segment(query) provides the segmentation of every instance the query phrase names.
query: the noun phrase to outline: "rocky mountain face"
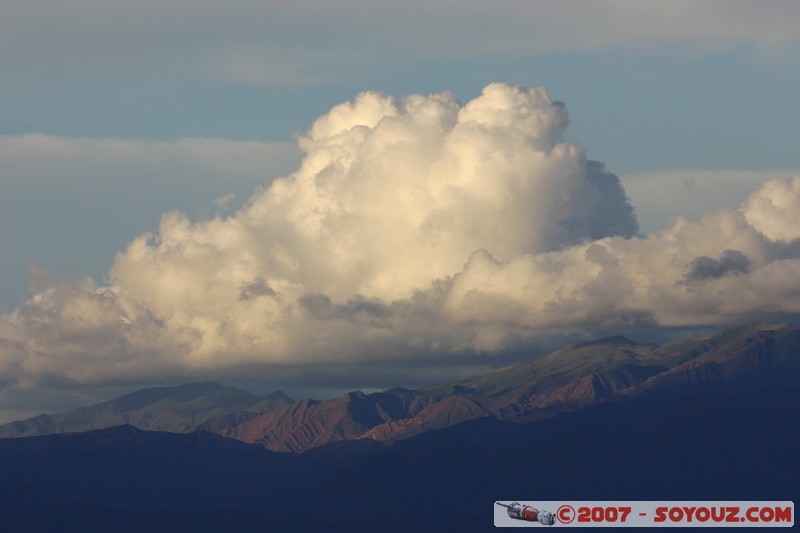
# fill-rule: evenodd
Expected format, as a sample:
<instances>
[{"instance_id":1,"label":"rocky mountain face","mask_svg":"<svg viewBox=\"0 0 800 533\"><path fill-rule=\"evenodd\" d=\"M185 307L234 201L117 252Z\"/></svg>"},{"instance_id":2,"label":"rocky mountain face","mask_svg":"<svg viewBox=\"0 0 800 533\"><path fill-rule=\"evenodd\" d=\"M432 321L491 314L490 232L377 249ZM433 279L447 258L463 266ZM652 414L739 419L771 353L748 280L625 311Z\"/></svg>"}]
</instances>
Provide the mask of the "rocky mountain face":
<instances>
[{"instance_id":1,"label":"rocky mountain face","mask_svg":"<svg viewBox=\"0 0 800 533\"><path fill-rule=\"evenodd\" d=\"M300 453L332 441L366 439L391 444L431 430L446 428L467 420L489 417L516 422L539 420L598 403L613 402L641 396L675 397L692 392L705 392L729 389L754 389L767 386L800 384L800 327L788 325L753 324L663 345L639 344L623 337L614 337L577 345L533 359L525 363L471 378L416 391L397 389L367 395L357 392L322 402L308 400L280 408L218 432L224 436L262 445L269 450Z\"/></svg>"},{"instance_id":2,"label":"rocky mountain face","mask_svg":"<svg viewBox=\"0 0 800 533\"><path fill-rule=\"evenodd\" d=\"M619 336L575 345L519 364L470 378L419 390L397 388L369 395L358 391L325 401L307 400L293 402L280 392L262 399L229 387L213 384L198 384L168 389L150 389L87 408L0 426L0 437L87 430L125 423L144 429L172 431L204 430L279 452L301 453L332 443L367 439L388 445L434 430L447 428L468 420L490 418L518 422L541 420L596 404L616 402L639 397L679 397L690 393L800 385L800 326L781 324L752 324L658 346L638 343Z\"/></svg>"}]
</instances>

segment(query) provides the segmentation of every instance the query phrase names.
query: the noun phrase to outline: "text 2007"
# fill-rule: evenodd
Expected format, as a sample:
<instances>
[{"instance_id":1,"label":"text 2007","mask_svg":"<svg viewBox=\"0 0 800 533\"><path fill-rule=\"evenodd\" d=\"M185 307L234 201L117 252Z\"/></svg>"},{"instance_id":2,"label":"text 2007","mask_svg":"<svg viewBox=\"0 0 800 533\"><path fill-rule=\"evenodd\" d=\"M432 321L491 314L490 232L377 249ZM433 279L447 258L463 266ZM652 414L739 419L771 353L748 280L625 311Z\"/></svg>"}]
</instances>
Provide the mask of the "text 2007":
<instances>
[{"instance_id":1,"label":"text 2007","mask_svg":"<svg viewBox=\"0 0 800 533\"><path fill-rule=\"evenodd\" d=\"M580 507L577 511L577 518L578 522L587 522L600 523L605 522L609 523L620 522L625 522L632 509L631 507Z\"/></svg>"}]
</instances>

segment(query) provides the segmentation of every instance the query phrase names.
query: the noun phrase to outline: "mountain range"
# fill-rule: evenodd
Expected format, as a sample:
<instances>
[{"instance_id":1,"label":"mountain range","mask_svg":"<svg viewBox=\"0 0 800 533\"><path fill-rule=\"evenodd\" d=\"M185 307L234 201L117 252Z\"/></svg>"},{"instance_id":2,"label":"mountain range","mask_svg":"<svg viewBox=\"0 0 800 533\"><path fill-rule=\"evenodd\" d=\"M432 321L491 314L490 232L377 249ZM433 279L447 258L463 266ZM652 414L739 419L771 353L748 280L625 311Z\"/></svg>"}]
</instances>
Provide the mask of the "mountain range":
<instances>
[{"instance_id":1,"label":"mountain range","mask_svg":"<svg viewBox=\"0 0 800 533\"><path fill-rule=\"evenodd\" d=\"M144 390L93 406L4 425L0 445L0 530L9 532L176 531L493 531L494 501L621 500L700 501L797 501L800 493L800 329L797 325L752 324L657 346L615 337L580 344L482 375L414 391L398 388L371 394L355 391L334 399L293 401L280 391L262 398L212 382Z\"/></svg>"},{"instance_id":2,"label":"mountain range","mask_svg":"<svg viewBox=\"0 0 800 533\"><path fill-rule=\"evenodd\" d=\"M659 345L639 344L620 335L584 343L531 359L527 362L466 379L417 390L398 388L370 394L356 391L325 401L307 399L296 402L278 390L264 398L212 382L141 390L110 401L53 415L44 415L0 426L0 438L84 431L128 424L144 430L183 432L202 430L281 452L302 453L331 442L367 439L388 445L436 429L443 429L468 420L486 417L515 422L532 422L598 403L617 402L636 397L675 397L697 392L800 384L800 325L756 323Z\"/></svg>"}]
</instances>

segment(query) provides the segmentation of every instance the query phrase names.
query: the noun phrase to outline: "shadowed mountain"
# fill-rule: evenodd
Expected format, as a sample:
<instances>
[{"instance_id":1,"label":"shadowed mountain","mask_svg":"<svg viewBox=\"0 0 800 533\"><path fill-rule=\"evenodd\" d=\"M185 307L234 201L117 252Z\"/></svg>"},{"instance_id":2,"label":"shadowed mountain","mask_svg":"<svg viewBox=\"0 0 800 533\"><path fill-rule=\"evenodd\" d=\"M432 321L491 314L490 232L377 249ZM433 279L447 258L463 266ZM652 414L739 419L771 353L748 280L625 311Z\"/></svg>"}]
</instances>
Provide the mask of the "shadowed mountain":
<instances>
[{"instance_id":1,"label":"shadowed mountain","mask_svg":"<svg viewBox=\"0 0 800 533\"><path fill-rule=\"evenodd\" d=\"M768 324L758 323L724 330L717 333L669 343L660 347L604 342L579 345L549 355L542 359L564 356L591 372L561 386L552 386L556 380L564 381L563 373L549 383L536 382L521 385L497 397L498 402L509 402L498 407L498 418L531 420L589 405L643 395L675 397L694 392L714 393L732 388L758 388L773 385L797 386L800 382L800 327L784 324ZM525 370L529 363L508 370ZM580 372L580 368L569 373L570 378ZM489 374L482 379L489 379L493 375Z\"/></svg>"},{"instance_id":2,"label":"shadowed mountain","mask_svg":"<svg viewBox=\"0 0 800 533\"><path fill-rule=\"evenodd\" d=\"M281 407L293 404L295 402L290 397L281 391L276 391L268 395L262 399L242 410L221 414L213 415L197 425L195 429L204 431L208 431L221 434L230 428L235 427L245 422L261 415L281 408Z\"/></svg>"},{"instance_id":3,"label":"shadowed mountain","mask_svg":"<svg viewBox=\"0 0 800 533\"><path fill-rule=\"evenodd\" d=\"M655 346L648 344L638 344L624 337L616 336L572 346L552 353L537 357L528 362L506 368L500 369L475 377L462 380L446 385L435 386L425 390L432 392L442 391L453 385L460 385L471 389L485 396L494 398L502 396L511 399L563 386L585 376L624 364L636 364L641 356L653 350Z\"/></svg>"},{"instance_id":4,"label":"shadowed mountain","mask_svg":"<svg viewBox=\"0 0 800 533\"><path fill-rule=\"evenodd\" d=\"M0 438L84 431L126 424L130 424L143 429L176 432L191 432L201 423L214 418L243 411L253 412L253 416L292 402L290 398L281 392L277 392L265 398L250 394L233 387L212 383L194 383L173 387L163 387L140 390L106 402L52 415L44 415L0 426Z\"/></svg>"},{"instance_id":5,"label":"shadowed mountain","mask_svg":"<svg viewBox=\"0 0 800 533\"><path fill-rule=\"evenodd\" d=\"M226 531L226 523L235 527L239 519L235 512L224 513L226 518L215 522L221 509L251 509L240 514L245 517L264 502L283 491L286 463L293 457L270 453L262 448L204 432L183 433L147 432L127 425L86 432L0 440L0 530L10 531L178 531L191 526L207 531ZM282 479L262 477L267 472Z\"/></svg>"},{"instance_id":6,"label":"shadowed mountain","mask_svg":"<svg viewBox=\"0 0 800 533\"><path fill-rule=\"evenodd\" d=\"M415 527L435 531L490 531L489 504L500 499L525 500L795 500L800 494L800 456L794 452L800 444L800 389L769 389L708 396L695 396L659 401L636 399L623 402L600 404L532 423L518 424L485 417L440 430L435 430L398 443L366 458L325 481L314 507L323 514L352 517L346 523L355 530L366 529L381 518L401 529ZM390 479L391 490L382 489Z\"/></svg>"},{"instance_id":7,"label":"shadowed mountain","mask_svg":"<svg viewBox=\"0 0 800 533\"><path fill-rule=\"evenodd\" d=\"M700 389L710 384L726 387L753 389L771 386L797 386L800 382L800 326L755 324L718 333L692 347L690 353L693 357L679 357L683 362L666 371L653 376L643 383L633 394L678 395L685 390ZM668 345L658 349L667 354L680 353Z\"/></svg>"},{"instance_id":8,"label":"shadowed mountain","mask_svg":"<svg viewBox=\"0 0 800 533\"><path fill-rule=\"evenodd\" d=\"M800 389L770 389L668 399L637 399L596 405L536 422L521 424L484 417L420 435L388 447L365 441L330 442L300 456L270 453L262 448L206 433L178 434L144 432L128 426L76 434L0 440L0 527L9 532L70 531L399 531L493 531L494 500L795 500L800 496L800 454Z\"/></svg>"}]
</instances>

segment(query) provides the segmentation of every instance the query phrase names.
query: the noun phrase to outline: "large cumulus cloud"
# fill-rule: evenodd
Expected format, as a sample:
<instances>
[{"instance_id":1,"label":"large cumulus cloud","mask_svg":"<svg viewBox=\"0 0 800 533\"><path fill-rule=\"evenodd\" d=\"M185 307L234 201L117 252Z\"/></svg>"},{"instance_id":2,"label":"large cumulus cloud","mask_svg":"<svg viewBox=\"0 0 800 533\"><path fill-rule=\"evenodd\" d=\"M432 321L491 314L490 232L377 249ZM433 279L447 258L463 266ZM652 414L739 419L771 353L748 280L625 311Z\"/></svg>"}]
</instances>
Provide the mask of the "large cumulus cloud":
<instances>
[{"instance_id":1,"label":"large cumulus cloud","mask_svg":"<svg viewBox=\"0 0 800 533\"><path fill-rule=\"evenodd\" d=\"M562 104L552 101L545 91L492 84L478 98L461 107L452 95L412 96L399 100L376 93L365 93L319 118L298 142L306 155L300 170L259 193L236 217L193 224L179 214L166 215L158 236L143 236L118 257L109 277L137 300L145 301L156 313L197 332L203 337L197 353L258 350L270 352L272 358L310 355L284 349L288 331L308 320L320 321L309 302L327 301L339 306L353 299L370 299L383 305L405 300L458 272L476 250L485 250L502 260L549 251L587 239L636 233L636 222L617 178L587 159L579 147L560 142L568 118ZM241 299L258 286L263 297Z\"/></svg>"},{"instance_id":2,"label":"large cumulus cloud","mask_svg":"<svg viewBox=\"0 0 800 533\"><path fill-rule=\"evenodd\" d=\"M318 366L336 362L439 360L474 354L498 353L545 336L614 328L698 326L800 312L800 235L795 231L800 195L800 178L768 181L738 209L722 209L696 221L680 218L660 232L639 238L635 216L618 178L576 146L562 141L568 119L565 107L542 90L490 84L478 98L462 105L449 93L396 99L379 93L365 93L321 116L297 142L305 155L299 170L259 191L232 217L193 222L181 213L166 213L157 233L141 235L117 256L104 287L88 280L45 287L23 305L0 319L0 366L7 381L31 385L43 379L88 382L172 372L224 369L235 365Z\"/></svg>"}]
</instances>

